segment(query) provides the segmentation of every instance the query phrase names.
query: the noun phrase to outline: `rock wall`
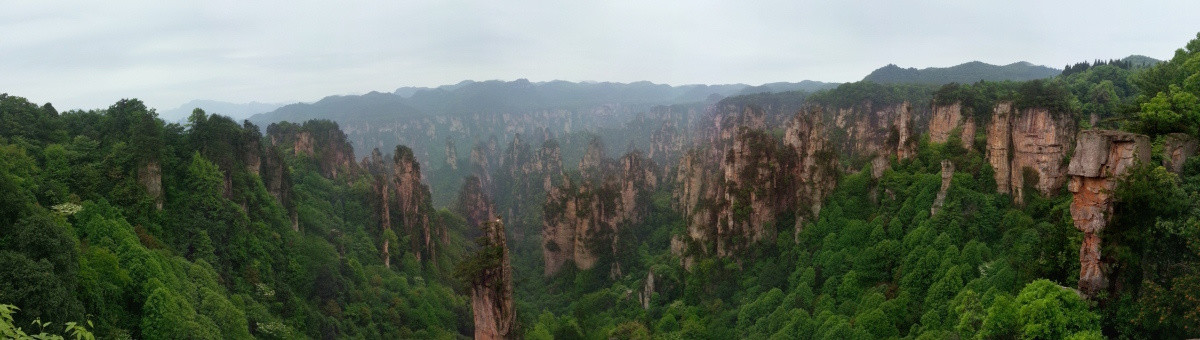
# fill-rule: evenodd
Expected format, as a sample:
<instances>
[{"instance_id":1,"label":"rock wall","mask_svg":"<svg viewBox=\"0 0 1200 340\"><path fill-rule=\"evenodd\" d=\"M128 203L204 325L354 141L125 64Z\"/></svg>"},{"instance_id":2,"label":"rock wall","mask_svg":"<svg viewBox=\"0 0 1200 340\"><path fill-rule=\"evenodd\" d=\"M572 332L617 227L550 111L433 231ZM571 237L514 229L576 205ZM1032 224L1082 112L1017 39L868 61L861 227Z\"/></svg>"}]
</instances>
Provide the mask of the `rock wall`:
<instances>
[{"instance_id":1,"label":"rock wall","mask_svg":"<svg viewBox=\"0 0 1200 340\"><path fill-rule=\"evenodd\" d=\"M876 108L869 102L851 108L835 108L827 109L834 114L834 130L829 132L831 139L840 153L855 158L869 160L882 159L884 164L890 156L895 156L899 159L905 159L914 155L916 151L916 139L914 138L912 105L906 101L901 103Z\"/></svg>"},{"instance_id":2,"label":"rock wall","mask_svg":"<svg viewBox=\"0 0 1200 340\"><path fill-rule=\"evenodd\" d=\"M1047 196L1056 194L1066 180L1065 161L1075 137L1076 123L1066 114L1055 113L1043 108L1031 108L1019 111L1011 121L1012 160L1009 166L1010 172L1010 191L1018 204L1023 204L1025 169L1031 169L1037 178L1037 183L1030 183L1030 187Z\"/></svg>"},{"instance_id":3,"label":"rock wall","mask_svg":"<svg viewBox=\"0 0 1200 340\"><path fill-rule=\"evenodd\" d=\"M792 227L798 230L806 218L815 216L819 212L821 201L834 188L839 171L836 153L827 136L827 127L823 124L824 114L819 107L797 113L787 122L782 141L759 129L743 126L728 140L720 139L708 149L691 150L682 157L674 179L675 183L674 202L676 209L682 212L687 222L687 236L672 241L672 251L689 263L686 253L712 253L718 256L731 256L741 253L754 243L775 239L778 228L774 224L779 214L785 211L797 211L797 223ZM764 114L752 110L743 112L750 117L731 119L753 125L761 123ZM715 249L701 249L711 242ZM728 132L729 127L718 130Z\"/></svg>"},{"instance_id":4,"label":"rock wall","mask_svg":"<svg viewBox=\"0 0 1200 340\"><path fill-rule=\"evenodd\" d=\"M422 181L420 165L416 160L411 150L405 146L397 146L393 156L391 184L397 209L390 211L398 215L398 221L410 237L412 249L418 260L436 257L438 245L446 241L447 236L444 229L433 226L430 222L430 217L433 212L429 189Z\"/></svg>"},{"instance_id":5,"label":"rock wall","mask_svg":"<svg viewBox=\"0 0 1200 340\"><path fill-rule=\"evenodd\" d=\"M943 160L941 163L941 185L939 190L931 207L930 215L932 216L937 214L944 204L949 187L950 187L954 171L954 163L948 160Z\"/></svg>"},{"instance_id":6,"label":"rock wall","mask_svg":"<svg viewBox=\"0 0 1200 340\"><path fill-rule=\"evenodd\" d=\"M972 115L963 115L961 101L951 105L934 105L931 112L928 128L931 143L946 143L950 138L953 132L957 129L959 133L959 140L962 144L964 148L968 150L972 149L976 128L974 119Z\"/></svg>"},{"instance_id":7,"label":"rock wall","mask_svg":"<svg viewBox=\"0 0 1200 340\"><path fill-rule=\"evenodd\" d=\"M138 180L143 186L148 194L155 202L156 209L161 211L163 208L163 196L161 167L158 161L152 160L147 162L138 169Z\"/></svg>"},{"instance_id":8,"label":"rock wall","mask_svg":"<svg viewBox=\"0 0 1200 340\"><path fill-rule=\"evenodd\" d=\"M1150 160L1150 142L1147 136L1124 132L1107 130L1088 130L1080 133L1075 151L1068 168L1068 173L1071 177L1068 188L1073 195L1070 211L1076 228L1085 234L1080 251L1081 270L1078 284L1081 291L1088 295L1094 295L1106 286L1104 270L1101 265L1100 234L1111 220L1113 211L1112 193L1120 178L1124 176L1134 164Z\"/></svg>"},{"instance_id":9,"label":"rock wall","mask_svg":"<svg viewBox=\"0 0 1200 340\"><path fill-rule=\"evenodd\" d=\"M1166 135L1163 146L1163 165L1167 170L1177 174L1182 172L1185 161L1190 157L1194 156L1200 148L1200 142L1194 137L1181 133L1173 133Z\"/></svg>"},{"instance_id":10,"label":"rock wall","mask_svg":"<svg viewBox=\"0 0 1200 340\"><path fill-rule=\"evenodd\" d=\"M596 160L600 163L618 163L614 170L600 174L601 178L583 179L578 183L564 178L561 184L553 186L547 194L543 210L543 255L545 263L544 275L553 276L570 260L579 269L589 269L594 268L600 256L613 256L625 250L619 248L621 230L641 222L650 203L649 196L659 184L658 166L639 151L628 152L619 162L608 159ZM609 276L621 276L620 261L613 261Z\"/></svg>"},{"instance_id":11,"label":"rock wall","mask_svg":"<svg viewBox=\"0 0 1200 340\"><path fill-rule=\"evenodd\" d=\"M513 294L513 275L507 247L504 226L500 219L484 223L483 231L487 241L482 250L488 256L494 256L498 257L497 265L482 268L473 279L470 287L471 305L475 328L474 339L513 339L517 338L515 326L516 322Z\"/></svg>"}]
</instances>

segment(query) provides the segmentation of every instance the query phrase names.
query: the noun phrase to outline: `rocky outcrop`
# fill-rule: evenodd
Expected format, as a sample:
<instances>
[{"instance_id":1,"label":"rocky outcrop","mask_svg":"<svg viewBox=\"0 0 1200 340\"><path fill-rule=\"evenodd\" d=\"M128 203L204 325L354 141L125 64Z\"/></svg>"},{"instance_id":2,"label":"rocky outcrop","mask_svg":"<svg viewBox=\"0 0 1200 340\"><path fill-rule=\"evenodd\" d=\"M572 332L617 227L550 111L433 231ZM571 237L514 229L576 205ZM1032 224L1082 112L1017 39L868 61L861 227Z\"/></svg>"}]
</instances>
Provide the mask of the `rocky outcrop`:
<instances>
[{"instance_id":1,"label":"rocky outcrop","mask_svg":"<svg viewBox=\"0 0 1200 340\"><path fill-rule=\"evenodd\" d=\"M1011 172L1011 190L1015 202L1023 205L1023 200L1027 168L1036 176L1036 182L1027 185L1046 196L1056 194L1066 180L1065 161L1075 136L1076 124L1068 115L1049 111L1043 108L1031 108L1019 111L1011 122L1012 134L1012 158L1010 166Z\"/></svg>"},{"instance_id":2,"label":"rocky outcrop","mask_svg":"<svg viewBox=\"0 0 1200 340\"><path fill-rule=\"evenodd\" d=\"M969 114L964 116L961 102L957 102L951 105L937 105L933 106L929 122L929 128L930 142L935 143L945 143L957 132L959 140L964 148L970 150L974 139L976 126L973 116Z\"/></svg>"},{"instance_id":3,"label":"rocky outcrop","mask_svg":"<svg viewBox=\"0 0 1200 340\"><path fill-rule=\"evenodd\" d=\"M946 196L952 180L954 171L954 163L948 160L943 160L941 163L941 186L931 207L930 215L932 216L937 214L945 202Z\"/></svg>"},{"instance_id":4,"label":"rocky outcrop","mask_svg":"<svg viewBox=\"0 0 1200 340\"><path fill-rule=\"evenodd\" d=\"M676 190L674 194L676 208L683 213L688 225L686 239L673 240L673 251L688 263L685 253L714 253L718 256L731 256L741 253L754 243L775 239L778 228L774 223L778 215L786 211L796 211L798 221L794 227L800 229L805 218L814 217L819 212L821 199L832 191L839 173L836 154L827 139L822 110L817 108L797 113L787 124L782 141L760 130L744 127L727 143L713 146L721 151L693 150L682 157L675 178ZM738 121L757 123L758 118L742 118ZM712 243L716 249L693 249ZM758 112L750 111L752 117L763 116Z\"/></svg>"},{"instance_id":5,"label":"rocky outcrop","mask_svg":"<svg viewBox=\"0 0 1200 340\"><path fill-rule=\"evenodd\" d=\"M1076 123L1069 114L1051 111L1044 108L1031 108L1016 110L1011 102L1000 102L995 105L993 115L987 128L987 160L994 170L998 193L1010 193L1017 204L1023 204L1026 186L1043 195L1055 195L1066 181L1065 161L1075 138Z\"/></svg>"},{"instance_id":6,"label":"rocky outcrop","mask_svg":"<svg viewBox=\"0 0 1200 340\"><path fill-rule=\"evenodd\" d=\"M483 230L485 242L477 255L468 261L473 266L470 291L472 311L475 329L474 339L515 339L517 336L515 327L516 323L513 294L513 275L506 243L504 224L498 219L484 223Z\"/></svg>"},{"instance_id":7,"label":"rocky outcrop","mask_svg":"<svg viewBox=\"0 0 1200 340\"><path fill-rule=\"evenodd\" d=\"M1107 130L1088 130L1080 133L1075 151L1068 168L1070 178L1069 189L1073 196L1070 210L1075 227L1084 234L1080 252L1081 271L1079 278L1079 289L1087 295L1094 295L1106 286L1104 270L1101 266L1100 234L1111 220L1113 211L1112 193L1120 179L1136 164L1150 159L1150 147L1149 138L1143 135Z\"/></svg>"},{"instance_id":8,"label":"rocky outcrop","mask_svg":"<svg viewBox=\"0 0 1200 340\"><path fill-rule=\"evenodd\" d=\"M882 174L884 167L878 165L888 165L890 157L894 156L900 159L907 159L916 153L916 139L914 138L912 105L907 101L896 104L876 107L869 101L853 107L843 108L827 108L833 114L834 126L828 132L833 145L841 154L849 156L851 160L860 160L874 165L875 174Z\"/></svg>"},{"instance_id":9,"label":"rocky outcrop","mask_svg":"<svg viewBox=\"0 0 1200 340\"><path fill-rule=\"evenodd\" d=\"M453 139L448 138L446 139L445 160L446 166L451 170L458 170L458 161L457 150Z\"/></svg>"},{"instance_id":10,"label":"rocky outcrop","mask_svg":"<svg viewBox=\"0 0 1200 340\"><path fill-rule=\"evenodd\" d=\"M324 120L314 120L305 122L301 125L285 122L271 124L266 130L272 145L290 148L294 156L305 156L312 159L325 177L330 178L338 178L339 174L353 170L355 157L352 146L348 141L345 134L336 123Z\"/></svg>"},{"instance_id":11,"label":"rocky outcrop","mask_svg":"<svg viewBox=\"0 0 1200 340\"><path fill-rule=\"evenodd\" d=\"M447 237L445 230L434 226L430 222L430 217L433 212L429 189L422 181L420 165L416 160L411 149L401 145L396 147L393 157L391 182L397 209L390 211L400 217L396 219L404 228L411 240L411 248L419 261L424 258L434 258L439 244L445 241Z\"/></svg>"},{"instance_id":12,"label":"rocky outcrop","mask_svg":"<svg viewBox=\"0 0 1200 340\"><path fill-rule=\"evenodd\" d=\"M1177 174L1182 172L1184 164L1188 158L1194 156L1200 148L1200 142L1194 137L1181 133L1173 133L1166 135L1163 145L1163 165L1167 170Z\"/></svg>"},{"instance_id":13,"label":"rocky outcrop","mask_svg":"<svg viewBox=\"0 0 1200 340\"><path fill-rule=\"evenodd\" d=\"M998 193L1010 193L1012 171L1010 167L1012 148L1012 133L1011 118L1013 114L1013 102L1000 102L995 105L992 117L987 129L986 156L989 163L993 168Z\"/></svg>"},{"instance_id":14,"label":"rocky outcrop","mask_svg":"<svg viewBox=\"0 0 1200 340\"><path fill-rule=\"evenodd\" d=\"M142 165L138 170L138 181L145 189L148 195L154 200L156 209L163 210L163 196L161 167L158 161L151 160Z\"/></svg>"},{"instance_id":15,"label":"rocky outcrop","mask_svg":"<svg viewBox=\"0 0 1200 340\"><path fill-rule=\"evenodd\" d=\"M469 226L473 226L477 228L482 228L486 222L492 221L497 218L491 201L487 194L484 190L478 177L472 176L465 179L462 187L459 193L458 203L455 207L455 211L465 218Z\"/></svg>"},{"instance_id":16,"label":"rocky outcrop","mask_svg":"<svg viewBox=\"0 0 1200 340\"><path fill-rule=\"evenodd\" d=\"M613 257L624 249L619 249L622 228L628 228L641 222L650 203L650 195L660 182L656 164L636 150L627 154L618 162L608 159L600 159L599 163L619 163L615 170L600 174L600 178L584 179L577 183L569 179L563 179L562 184L553 186L547 194L543 210L543 253L545 264L544 276L552 276L570 261L579 269L592 269L601 256ZM619 261L612 261L612 267L608 268L611 276L621 276L621 265Z\"/></svg>"}]
</instances>

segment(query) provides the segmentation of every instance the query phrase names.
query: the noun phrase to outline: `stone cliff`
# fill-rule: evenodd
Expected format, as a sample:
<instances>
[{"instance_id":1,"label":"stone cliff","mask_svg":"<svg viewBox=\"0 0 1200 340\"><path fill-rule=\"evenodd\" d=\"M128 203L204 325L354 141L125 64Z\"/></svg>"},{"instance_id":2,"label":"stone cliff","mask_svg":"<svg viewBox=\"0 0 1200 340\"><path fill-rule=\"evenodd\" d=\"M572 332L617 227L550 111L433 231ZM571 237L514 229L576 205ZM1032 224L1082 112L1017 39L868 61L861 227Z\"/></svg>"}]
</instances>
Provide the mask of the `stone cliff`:
<instances>
[{"instance_id":1,"label":"stone cliff","mask_svg":"<svg viewBox=\"0 0 1200 340\"><path fill-rule=\"evenodd\" d=\"M1124 132L1105 130L1088 130L1080 133L1074 155L1071 159L1067 172L1070 176L1069 190L1073 195L1070 211L1076 228L1084 233L1080 251L1081 271L1079 277L1079 289L1087 295L1094 295L1106 286L1104 270L1101 264L1100 244L1101 240L1099 236L1112 218L1113 208L1113 198L1112 193L1120 180L1134 164L1150 160L1150 144L1147 136Z\"/></svg>"},{"instance_id":2,"label":"stone cliff","mask_svg":"<svg viewBox=\"0 0 1200 340\"><path fill-rule=\"evenodd\" d=\"M827 108L833 115L834 129L829 131L830 141L841 154L850 156L851 160L868 160L873 166L873 176L879 177L886 166L890 157L894 156L901 160L915 155L917 141L914 137L914 116L912 106L907 100L897 104L875 107L869 101L851 108Z\"/></svg>"},{"instance_id":3,"label":"stone cliff","mask_svg":"<svg viewBox=\"0 0 1200 340\"><path fill-rule=\"evenodd\" d=\"M513 273L506 244L504 224L498 219L487 222L482 226L485 242L477 258L473 260L475 266L470 286L471 304L475 330L474 339L513 339L517 338L513 290Z\"/></svg>"},{"instance_id":4,"label":"stone cliff","mask_svg":"<svg viewBox=\"0 0 1200 340\"><path fill-rule=\"evenodd\" d=\"M1177 174L1181 173L1186 159L1197 154L1198 149L1200 149L1200 142L1195 138L1183 133L1173 133L1166 136L1163 145L1163 164L1167 170Z\"/></svg>"},{"instance_id":5,"label":"stone cliff","mask_svg":"<svg viewBox=\"0 0 1200 340\"><path fill-rule=\"evenodd\" d=\"M822 112L819 108L798 113L788 122L781 140L750 126L760 126L765 114L750 108L742 113L747 116L730 120L750 124L739 128L736 135L729 134L730 127L721 127L710 149L691 150L682 157L675 176L675 208L684 214L687 225L687 235L679 235L673 242L673 252L684 257L686 264L688 256L682 253L713 253L719 256L731 256L741 253L754 243L773 239L780 228L774 224L779 214L785 211L797 211L797 224L793 228L799 229L806 217L813 217L819 212L821 200L833 189L839 172L836 154L827 138ZM716 249L703 248L711 242Z\"/></svg>"},{"instance_id":6,"label":"stone cliff","mask_svg":"<svg viewBox=\"0 0 1200 340\"><path fill-rule=\"evenodd\" d=\"M961 101L951 105L934 105L931 111L928 129L931 143L946 143L953 134L957 133L964 149L971 150L975 138L976 128L974 117L968 113L964 118Z\"/></svg>"},{"instance_id":7,"label":"stone cliff","mask_svg":"<svg viewBox=\"0 0 1200 340\"><path fill-rule=\"evenodd\" d=\"M1016 109L1012 102L1002 101L995 104L986 128L986 146L984 152L989 163L994 169L998 192L1012 194L1014 201L1023 204L1026 186L1043 195L1055 195L1066 181L1065 162L1075 137L1076 124L1069 114L1037 108ZM933 106L929 124L930 141L934 143L946 143L955 132L959 133L963 147L971 151L977 127L972 114L964 114L961 103L950 105ZM1025 183L1027 179L1034 182Z\"/></svg>"},{"instance_id":8,"label":"stone cliff","mask_svg":"<svg viewBox=\"0 0 1200 340\"><path fill-rule=\"evenodd\" d=\"M585 178L578 181L564 179L560 185L553 186L547 194L543 212L543 254L545 262L544 276L553 276L570 260L578 269L592 269L602 257L611 258L623 250L618 248L623 228L629 228L641 222L650 203L649 196L659 184L658 166L639 152L635 151L627 154L618 162L603 158L594 161L601 164L614 163L618 164L613 171L598 173L596 178ZM611 261L610 276L621 276L621 265L619 261Z\"/></svg>"}]
</instances>

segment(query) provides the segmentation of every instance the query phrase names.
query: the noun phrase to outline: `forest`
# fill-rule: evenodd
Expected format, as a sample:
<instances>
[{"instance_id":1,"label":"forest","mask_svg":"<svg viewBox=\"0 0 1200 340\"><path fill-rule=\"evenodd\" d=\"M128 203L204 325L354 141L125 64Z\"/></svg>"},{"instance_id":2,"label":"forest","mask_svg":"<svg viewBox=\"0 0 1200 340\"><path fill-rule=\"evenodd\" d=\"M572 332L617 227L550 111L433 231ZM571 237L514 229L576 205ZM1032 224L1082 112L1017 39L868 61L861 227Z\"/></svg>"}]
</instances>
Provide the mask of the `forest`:
<instances>
[{"instance_id":1,"label":"forest","mask_svg":"<svg viewBox=\"0 0 1200 340\"><path fill-rule=\"evenodd\" d=\"M627 122L580 123L571 133L516 133L487 141L445 137L425 143L474 146L459 159L421 154L405 144L363 149L334 121L319 119L258 125L198 109L183 123L168 123L138 99L123 99L106 108L58 112L51 103L34 103L16 94L0 94L0 338L202 339L313 338L747 339L1026 339L1187 338L1200 336L1200 59L1199 34L1165 62L1116 60L1076 63L1052 78L939 84L861 81L821 90L741 93L707 104L657 106L629 115ZM1080 172L1092 151L1089 136L1109 138L1099 153L1132 162L1097 172ZM1102 196L1098 231L1081 227L1080 200L1092 198ZM544 105L519 93L485 100L513 107ZM446 91L420 90L433 104L487 111L487 105L434 100ZM1026 134L1036 132L1050 145L1024 155ZM1115 145L1144 148L1147 157L1123 155ZM318 107L292 107L307 118ZM1086 194L1090 184L1111 187Z\"/></svg>"}]
</instances>

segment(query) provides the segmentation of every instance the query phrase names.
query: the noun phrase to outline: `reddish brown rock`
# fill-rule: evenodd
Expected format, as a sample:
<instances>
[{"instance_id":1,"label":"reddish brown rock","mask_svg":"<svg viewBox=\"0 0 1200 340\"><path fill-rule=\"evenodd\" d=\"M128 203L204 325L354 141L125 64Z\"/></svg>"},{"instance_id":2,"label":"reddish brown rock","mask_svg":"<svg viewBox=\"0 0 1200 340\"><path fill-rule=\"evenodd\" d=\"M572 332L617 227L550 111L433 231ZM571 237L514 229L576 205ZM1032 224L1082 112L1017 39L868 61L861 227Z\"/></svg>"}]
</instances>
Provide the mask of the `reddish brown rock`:
<instances>
[{"instance_id":1,"label":"reddish brown rock","mask_svg":"<svg viewBox=\"0 0 1200 340\"><path fill-rule=\"evenodd\" d=\"M474 276L471 283L471 303L475 329L474 339L514 339L518 337L515 331L515 314L513 294L513 275L507 247L504 226L500 219L485 223L483 233L487 241L481 251L482 256L493 257L480 262L484 265Z\"/></svg>"},{"instance_id":2,"label":"reddish brown rock","mask_svg":"<svg viewBox=\"0 0 1200 340\"><path fill-rule=\"evenodd\" d=\"M1200 142L1194 137L1181 133L1173 133L1166 135L1163 146L1163 163L1167 170L1177 174L1181 173L1185 162L1188 158L1194 156L1200 148Z\"/></svg>"},{"instance_id":3,"label":"reddish brown rock","mask_svg":"<svg viewBox=\"0 0 1200 340\"><path fill-rule=\"evenodd\" d=\"M1070 211L1076 228L1085 234L1080 251L1081 270L1079 280L1079 289L1087 295L1094 295L1106 286L1104 270L1101 266L1100 234L1111 220L1113 210L1112 193L1121 177L1125 175L1133 165L1150 160L1150 147L1149 138L1143 135L1107 130L1088 130L1080 133L1075 151L1068 167L1068 173L1071 177L1069 188L1073 195Z\"/></svg>"},{"instance_id":4,"label":"reddish brown rock","mask_svg":"<svg viewBox=\"0 0 1200 340\"><path fill-rule=\"evenodd\" d=\"M613 256L623 250L618 248L621 228L627 225L639 223L645 217L645 212L650 203L650 194L659 183L656 164L635 150L627 154L621 159L615 170L595 175L603 178L584 179L578 184L566 178L547 193L546 202L543 208L543 253L545 264L544 276L554 275L569 261L573 262L576 268L588 270L594 267L600 256ZM611 276L620 276L620 262L613 261L613 267L609 268ZM614 163L613 159L600 159L597 163Z\"/></svg>"},{"instance_id":5,"label":"reddish brown rock","mask_svg":"<svg viewBox=\"0 0 1200 340\"><path fill-rule=\"evenodd\" d=\"M1014 113L1012 102L1000 102L995 105L993 115L986 131L987 137L986 150L986 156L989 163L993 168L998 193L1010 193L1012 171L1010 167L1012 148L1012 141L1011 118Z\"/></svg>"},{"instance_id":6,"label":"reddish brown rock","mask_svg":"<svg viewBox=\"0 0 1200 340\"><path fill-rule=\"evenodd\" d=\"M1032 188L1044 195L1053 195L1064 183L1066 179L1064 160L1075 137L1075 122L1068 114L1051 112L1043 108L1032 108L1019 111L1013 118L1011 123L1012 157L1010 168L1011 191L1015 202L1023 205L1025 169L1032 170L1037 177L1037 183L1029 183Z\"/></svg>"}]
</instances>

